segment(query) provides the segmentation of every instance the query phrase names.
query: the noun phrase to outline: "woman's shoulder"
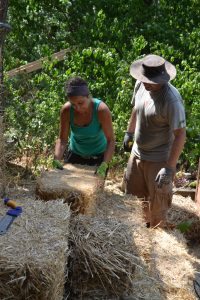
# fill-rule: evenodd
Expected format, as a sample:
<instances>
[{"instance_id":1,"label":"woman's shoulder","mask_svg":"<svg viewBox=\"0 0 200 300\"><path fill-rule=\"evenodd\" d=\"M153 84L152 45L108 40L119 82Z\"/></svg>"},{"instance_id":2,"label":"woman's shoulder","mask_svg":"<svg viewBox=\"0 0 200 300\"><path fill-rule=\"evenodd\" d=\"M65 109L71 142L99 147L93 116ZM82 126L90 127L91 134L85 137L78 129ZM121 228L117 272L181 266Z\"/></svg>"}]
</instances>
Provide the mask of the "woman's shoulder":
<instances>
[{"instance_id":1,"label":"woman's shoulder","mask_svg":"<svg viewBox=\"0 0 200 300\"><path fill-rule=\"evenodd\" d=\"M98 112L98 118L101 123L107 123L108 121L111 117L111 113L109 108L102 100L100 104L99 103Z\"/></svg>"},{"instance_id":2,"label":"woman's shoulder","mask_svg":"<svg viewBox=\"0 0 200 300\"><path fill-rule=\"evenodd\" d=\"M62 120L67 119L71 118L70 117L70 110L71 106L70 102L67 102L62 106L60 114Z\"/></svg>"},{"instance_id":3,"label":"woman's shoulder","mask_svg":"<svg viewBox=\"0 0 200 300\"><path fill-rule=\"evenodd\" d=\"M66 113L69 112L71 107L71 103L69 102L67 102L62 106L61 111L61 112L65 113L64 112Z\"/></svg>"},{"instance_id":4,"label":"woman's shoulder","mask_svg":"<svg viewBox=\"0 0 200 300\"><path fill-rule=\"evenodd\" d=\"M110 111L108 107L105 103L105 101L104 103L101 99L93 98L94 103L95 103L99 106L97 108L98 112Z\"/></svg>"},{"instance_id":5,"label":"woman's shoulder","mask_svg":"<svg viewBox=\"0 0 200 300\"><path fill-rule=\"evenodd\" d=\"M110 111L108 106L103 102L102 101L99 105L99 111Z\"/></svg>"}]
</instances>

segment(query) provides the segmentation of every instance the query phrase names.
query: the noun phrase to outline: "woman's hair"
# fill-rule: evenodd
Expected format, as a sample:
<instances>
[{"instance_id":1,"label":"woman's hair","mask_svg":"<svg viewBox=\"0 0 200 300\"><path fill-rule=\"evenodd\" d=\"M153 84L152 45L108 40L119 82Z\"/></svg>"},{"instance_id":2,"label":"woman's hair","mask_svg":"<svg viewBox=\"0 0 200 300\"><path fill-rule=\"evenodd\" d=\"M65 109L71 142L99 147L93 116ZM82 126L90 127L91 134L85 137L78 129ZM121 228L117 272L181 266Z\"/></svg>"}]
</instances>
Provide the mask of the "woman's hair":
<instances>
[{"instance_id":1,"label":"woman's hair","mask_svg":"<svg viewBox=\"0 0 200 300\"><path fill-rule=\"evenodd\" d=\"M89 91L87 83L85 80L79 77L72 77L74 78L70 78L66 83L65 88L65 93L68 97L71 96L87 96L89 95Z\"/></svg>"},{"instance_id":2,"label":"woman's hair","mask_svg":"<svg viewBox=\"0 0 200 300\"><path fill-rule=\"evenodd\" d=\"M80 77L73 77L68 80L66 85L69 86L78 86L87 85L87 82L83 79Z\"/></svg>"}]
</instances>

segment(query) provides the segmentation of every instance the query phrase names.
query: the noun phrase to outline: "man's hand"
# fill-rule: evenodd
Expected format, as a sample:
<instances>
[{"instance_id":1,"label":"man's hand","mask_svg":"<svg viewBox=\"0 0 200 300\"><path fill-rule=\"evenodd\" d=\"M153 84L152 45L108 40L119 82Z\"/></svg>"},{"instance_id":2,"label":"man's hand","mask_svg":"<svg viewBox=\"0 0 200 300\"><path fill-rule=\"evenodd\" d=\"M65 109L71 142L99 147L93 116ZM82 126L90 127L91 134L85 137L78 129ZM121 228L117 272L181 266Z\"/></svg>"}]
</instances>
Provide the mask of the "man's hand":
<instances>
[{"instance_id":1,"label":"man's hand","mask_svg":"<svg viewBox=\"0 0 200 300\"><path fill-rule=\"evenodd\" d=\"M124 137L123 146L125 152L131 152L133 144L133 138L134 134L129 132L126 132Z\"/></svg>"},{"instance_id":2,"label":"man's hand","mask_svg":"<svg viewBox=\"0 0 200 300\"><path fill-rule=\"evenodd\" d=\"M97 167L96 173L99 177L100 175L100 178L105 179L106 175L107 175L108 165L106 162L102 162L98 168Z\"/></svg>"},{"instance_id":3,"label":"man's hand","mask_svg":"<svg viewBox=\"0 0 200 300\"><path fill-rule=\"evenodd\" d=\"M155 182L157 182L158 188L162 188L163 185L167 185L171 183L169 182L172 182L173 177L175 170L175 169L167 167L166 168L162 168L158 173L156 177Z\"/></svg>"},{"instance_id":4,"label":"man's hand","mask_svg":"<svg viewBox=\"0 0 200 300\"><path fill-rule=\"evenodd\" d=\"M63 170L63 166L61 162L58 160L54 159L52 162L52 167L55 169Z\"/></svg>"}]
</instances>

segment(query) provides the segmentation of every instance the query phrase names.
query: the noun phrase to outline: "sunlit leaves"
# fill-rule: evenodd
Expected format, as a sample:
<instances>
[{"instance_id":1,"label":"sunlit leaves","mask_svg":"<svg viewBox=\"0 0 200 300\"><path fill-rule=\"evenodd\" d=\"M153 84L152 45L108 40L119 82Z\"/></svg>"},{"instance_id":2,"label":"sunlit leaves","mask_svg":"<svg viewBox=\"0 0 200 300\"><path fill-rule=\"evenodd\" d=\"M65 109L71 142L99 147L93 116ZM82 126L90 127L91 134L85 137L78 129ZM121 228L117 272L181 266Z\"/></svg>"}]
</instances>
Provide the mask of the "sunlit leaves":
<instances>
[{"instance_id":1,"label":"sunlit leaves","mask_svg":"<svg viewBox=\"0 0 200 300\"><path fill-rule=\"evenodd\" d=\"M5 47L5 69L8 70L60 50L67 47L73 49L63 62L57 63L46 63L43 70L32 74L26 78L22 77L13 79L7 83L10 94L7 101L9 126L13 129L13 134L26 144L33 148L42 149L43 143L52 149L58 130L59 109L64 102L64 83L69 77L77 75L81 76L87 80L91 91L94 97L98 97L105 101L111 109L117 142L117 152L121 145L131 111L130 101L132 96L134 81L129 72L130 64L136 59L150 53L161 55L175 65L177 69L177 75L173 82L180 92L183 98L187 117L187 141L180 160L188 167L194 167L197 160L200 155L200 108L200 79L199 75L200 65L200 27L200 11L199 1L195 0L172 1L110 0L58 0L49 1L25 0L17 1L11 0L9 8L9 22L14 30L8 35Z\"/></svg>"}]
</instances>

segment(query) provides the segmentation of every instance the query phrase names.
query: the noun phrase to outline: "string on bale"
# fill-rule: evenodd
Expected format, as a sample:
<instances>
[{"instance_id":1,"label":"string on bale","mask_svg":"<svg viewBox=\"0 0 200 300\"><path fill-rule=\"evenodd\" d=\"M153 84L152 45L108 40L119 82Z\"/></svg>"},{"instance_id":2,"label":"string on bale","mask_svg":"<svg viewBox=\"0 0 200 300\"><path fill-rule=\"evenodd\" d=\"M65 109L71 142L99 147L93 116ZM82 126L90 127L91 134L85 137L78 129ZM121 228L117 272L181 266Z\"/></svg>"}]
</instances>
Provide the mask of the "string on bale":
<instances>
[{"instance_id":1,"label":"string on bale","mask_svg":"<svg viewBox=\"0 0 200 300\"><path fill-rule=\"evenodd\" d=\"M0 241L1 245L0 252L0 299L31 300L63 300L65 279L65 267L67 263L68 253L68 246L69 220L70 214L68 205L61 200L50 201L47 203L40 201L35 201L31 199L26 199L26 201L19 201L19 204L23 206L23 211L20 217L16 218L6 234L0 236ZM5 214L7 209L0 202L1 215Z\"/></svg>"}]
</instances>

